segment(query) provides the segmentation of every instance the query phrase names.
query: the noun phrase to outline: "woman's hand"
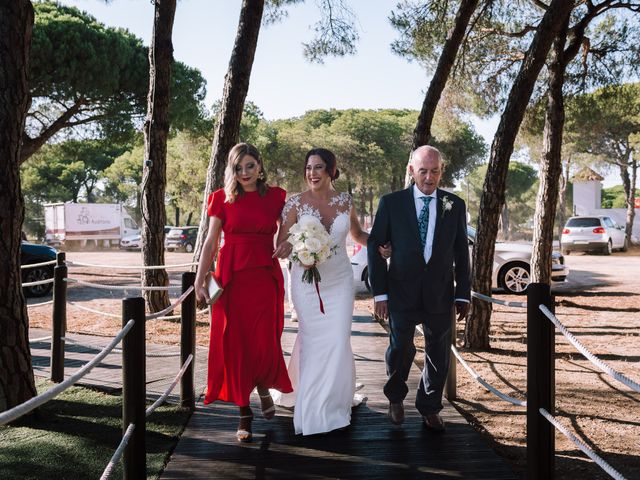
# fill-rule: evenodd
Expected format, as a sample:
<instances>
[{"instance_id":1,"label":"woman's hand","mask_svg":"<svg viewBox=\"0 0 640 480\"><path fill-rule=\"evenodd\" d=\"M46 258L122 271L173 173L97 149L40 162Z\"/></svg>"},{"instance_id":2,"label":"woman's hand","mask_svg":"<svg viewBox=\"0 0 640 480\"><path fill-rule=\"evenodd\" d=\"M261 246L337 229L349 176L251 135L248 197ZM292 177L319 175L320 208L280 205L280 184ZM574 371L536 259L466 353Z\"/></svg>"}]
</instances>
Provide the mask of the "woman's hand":
<instances>
[{"instance_id":1,"label":"woman's hand","mask_svg":"<svg viewBox=\"0 0 640 480\"><path fill-rule=\"evenodd\" d=\"M378 247L379 252L381 256L385 259L391 258L390 257L392 253L392 248L390 242L385 243L387 244Z\"/></svg>"},{"instance_id":2,"label":"woman's hand","mask_svg":"<svg viewBox=\"0 0 640 480\"><path fill-rule=\"evenodd\" d=\"M273 257L277 257L283 259L284 259L288 258L292 251L292 245L289 241L285 241L283 242L277 246L274 252Z\"/></svg>"},{"instance_id":3,"label":"woman's hand","mask_svg":"<svg viewBox=\"0 0 640 480\"><path fill-rule=\"evenodd\" d=\"M210 299L208 293L207 288L203 285L195 288L195 291L197 304L201 305L204 304L208 304Z\"/></svg>"}]
</instances>

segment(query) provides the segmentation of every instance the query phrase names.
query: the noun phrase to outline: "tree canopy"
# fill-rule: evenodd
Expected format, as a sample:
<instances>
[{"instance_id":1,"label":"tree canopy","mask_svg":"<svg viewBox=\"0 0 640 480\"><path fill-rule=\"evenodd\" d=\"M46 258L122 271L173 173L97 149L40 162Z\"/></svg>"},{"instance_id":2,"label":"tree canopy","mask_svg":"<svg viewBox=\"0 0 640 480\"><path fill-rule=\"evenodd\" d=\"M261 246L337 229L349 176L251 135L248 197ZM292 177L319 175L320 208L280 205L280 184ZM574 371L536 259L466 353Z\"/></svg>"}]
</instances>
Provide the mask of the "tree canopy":
<instances>
[{"instance_id":1,"label":"tree canopy","mask_svg":"<svg viewBox=\"0 0 640 480\"><path fill-rule=\"evenodd\" d=\"M31 55L30 88L32 103L28 116L23 144L22 161L27 159L60 131L80 137L106 138L117 140L130 139L145 113L149 71L148 50L139 39L126 30L107 27L91 16L73 7L62 6L49 1L35 4L35 21ZM180 62L173 62L170 117L172 127L176 129L192 128L204 114L205 81L199 71Z\"/></svg>"}]
</instances>

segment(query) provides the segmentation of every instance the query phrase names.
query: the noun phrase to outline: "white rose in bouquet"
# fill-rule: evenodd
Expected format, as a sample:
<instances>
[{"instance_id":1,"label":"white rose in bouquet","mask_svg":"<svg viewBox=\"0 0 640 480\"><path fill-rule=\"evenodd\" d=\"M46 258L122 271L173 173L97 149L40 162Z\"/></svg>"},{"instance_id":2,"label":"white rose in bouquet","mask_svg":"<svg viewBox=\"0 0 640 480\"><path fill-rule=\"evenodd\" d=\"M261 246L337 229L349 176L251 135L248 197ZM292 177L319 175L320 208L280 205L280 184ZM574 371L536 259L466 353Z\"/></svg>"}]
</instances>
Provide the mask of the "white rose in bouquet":
<instances>
[{"instance_id":1,"label":"white rose in bouquet","mask_svg":"<svg viewBox=\"0 0 640 480\"><path fill-rule=\"evenodd\" d=\"M332 245L332 241L330 236L318 218L310 215L305 215L295 224L289 230L289 236L288 240L293 246L291 260L296 261L306 268L302 278L306 283L318 282L321 280L317 265L327 260L335 252L336 246Z\"/></svg>"}]
</instances>

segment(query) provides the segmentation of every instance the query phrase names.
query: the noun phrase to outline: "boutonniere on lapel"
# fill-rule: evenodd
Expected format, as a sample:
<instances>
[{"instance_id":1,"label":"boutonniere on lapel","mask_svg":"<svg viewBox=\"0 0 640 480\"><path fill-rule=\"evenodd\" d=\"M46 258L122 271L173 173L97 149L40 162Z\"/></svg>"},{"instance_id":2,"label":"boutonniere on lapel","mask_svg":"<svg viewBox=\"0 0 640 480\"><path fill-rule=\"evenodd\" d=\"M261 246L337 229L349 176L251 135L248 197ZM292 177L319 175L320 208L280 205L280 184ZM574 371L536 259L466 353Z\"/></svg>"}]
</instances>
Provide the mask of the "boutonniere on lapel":
<instances>
[{"instance_id":1,"label":"boutonniere on lapel","mask_svg":"<svg viewBox=\"0 0 640 480\"><path fill-rule=\"evenodd\" d=\"M451 210L453 206L453 202L447 195L443 196L441 200L442 202L442 218L444 218L446 212L450 211Z\"/></svg>"}]
</instances>

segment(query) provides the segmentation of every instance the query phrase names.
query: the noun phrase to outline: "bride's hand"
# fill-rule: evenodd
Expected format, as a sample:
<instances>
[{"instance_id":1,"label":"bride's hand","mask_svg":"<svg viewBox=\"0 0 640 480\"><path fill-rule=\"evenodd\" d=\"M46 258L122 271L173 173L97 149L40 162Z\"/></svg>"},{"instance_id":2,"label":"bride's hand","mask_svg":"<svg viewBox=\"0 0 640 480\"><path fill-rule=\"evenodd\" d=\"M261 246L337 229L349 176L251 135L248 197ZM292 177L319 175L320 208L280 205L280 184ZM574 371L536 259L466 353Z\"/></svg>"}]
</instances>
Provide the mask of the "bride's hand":
<instances>
[{"instance_id":1,"label":"bride's hand","mask_svg":"<svg viewBox=\"0 0 640 480\"><path fill-rule=\"evenodd\" d=\"M392 252L392 248L390 242L385 243L387 244L378 247L379 252L381 256L385 259L387 259L391 256Z\"/></svg>"},{"instance_id":2,"label":"bride's hand","mask_svg":"<svg viewBox=\"0 0 640 480\"><path fill-rule=\"evenodd\" d=\"M276 247L276 248L274 252L273 257L277 257L283 259L284 259L288 258L292 251L292 245L289 241L285 241Z\"/></svg>"}]
</instances>

